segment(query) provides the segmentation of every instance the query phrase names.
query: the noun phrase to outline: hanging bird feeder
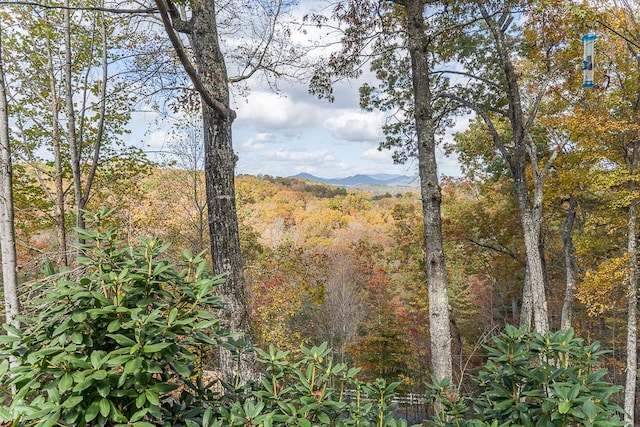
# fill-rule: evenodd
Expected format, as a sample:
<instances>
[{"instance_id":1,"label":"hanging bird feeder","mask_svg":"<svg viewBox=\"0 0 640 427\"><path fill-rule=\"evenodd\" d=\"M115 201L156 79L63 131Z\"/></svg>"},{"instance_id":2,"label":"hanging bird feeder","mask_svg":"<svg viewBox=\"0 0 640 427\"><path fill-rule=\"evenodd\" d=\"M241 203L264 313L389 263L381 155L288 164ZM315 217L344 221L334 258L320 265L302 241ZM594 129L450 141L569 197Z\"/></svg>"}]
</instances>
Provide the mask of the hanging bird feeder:
<instances>
[{"instance_id":1,"label":"hanging bird feeder","mask_svg":"<svg viewBox=\"0 0 640 427\"><path fill-rule=\"evenodd\" d=\"M582 37L584 47L583 62L583 81L582 88L591 88L595 86L594 81L594 47L597 37L595 34L589 33Z\"/></svg>"}]
</instances>

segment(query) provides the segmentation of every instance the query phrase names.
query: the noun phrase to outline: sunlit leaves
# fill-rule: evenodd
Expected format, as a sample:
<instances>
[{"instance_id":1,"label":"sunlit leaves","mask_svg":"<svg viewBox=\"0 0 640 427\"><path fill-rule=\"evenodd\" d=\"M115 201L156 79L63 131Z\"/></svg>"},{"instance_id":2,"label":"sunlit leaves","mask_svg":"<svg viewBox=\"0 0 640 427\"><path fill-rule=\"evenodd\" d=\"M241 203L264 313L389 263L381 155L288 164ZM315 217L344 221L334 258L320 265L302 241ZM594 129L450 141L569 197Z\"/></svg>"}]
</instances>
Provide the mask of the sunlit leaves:
<instances>
[{"instance_id":1,"label":"sunlit leaves","mask_svg":"<svg viewBox=\"0 0 640 427\"><path fill-rule=\"evenodd\" d=\"M599 263L596 268L588 270L585 275L576 292L576 296L587 308L591 316L600 316L605 314L615 308L619 301L626 298L629 276L628 259L625 255L610 259L606 259Z\"/></svg>"}]
</instances>

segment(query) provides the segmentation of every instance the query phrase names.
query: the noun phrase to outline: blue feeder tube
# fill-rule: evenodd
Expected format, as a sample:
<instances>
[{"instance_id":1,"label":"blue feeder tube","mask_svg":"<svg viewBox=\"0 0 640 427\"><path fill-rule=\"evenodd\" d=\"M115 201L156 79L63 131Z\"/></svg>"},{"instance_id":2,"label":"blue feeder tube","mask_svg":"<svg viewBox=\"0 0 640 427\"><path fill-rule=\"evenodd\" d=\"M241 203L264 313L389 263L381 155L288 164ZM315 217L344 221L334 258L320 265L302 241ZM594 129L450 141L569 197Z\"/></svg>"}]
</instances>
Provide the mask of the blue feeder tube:
<instances>
[{"instance_id":1,"label":"blue feeder tube","mask_svg":"<svg viewBox=\"0 0 640 427\"><path fill-rule=\"evenodd\" d=\"M595 86L594 81L594 61L593 63L594 55L594 47L597 36L594 34L588 34L584 36L583 35L582 39L584 47L583 64L582 71L583 69L583 81L582 88L590 88Z\"/></svg>"}]
</instances>

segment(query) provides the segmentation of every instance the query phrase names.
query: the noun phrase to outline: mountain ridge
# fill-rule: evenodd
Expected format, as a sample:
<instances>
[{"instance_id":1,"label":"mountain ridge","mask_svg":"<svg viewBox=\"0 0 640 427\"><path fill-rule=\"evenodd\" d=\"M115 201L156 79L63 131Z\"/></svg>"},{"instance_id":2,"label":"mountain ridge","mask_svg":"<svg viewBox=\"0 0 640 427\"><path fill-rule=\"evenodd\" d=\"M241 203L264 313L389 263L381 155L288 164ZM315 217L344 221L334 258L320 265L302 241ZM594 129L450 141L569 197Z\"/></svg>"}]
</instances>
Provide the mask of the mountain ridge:
<instances>
[{"instance_id":1,"label":"mountain ridge","mask_svg":"<svg viewBox=\"0 0 640 427\"><path fill-rule=\"evenodd\" d=\"M415 187L419 184L416 176L384 174L367 175L365 174L358 174L342 178L323 178L307 173L300 173L289 178L305 179L316 182L327 184L350 187L357 186L392 186Z\"/></svg>"}]
</instances>

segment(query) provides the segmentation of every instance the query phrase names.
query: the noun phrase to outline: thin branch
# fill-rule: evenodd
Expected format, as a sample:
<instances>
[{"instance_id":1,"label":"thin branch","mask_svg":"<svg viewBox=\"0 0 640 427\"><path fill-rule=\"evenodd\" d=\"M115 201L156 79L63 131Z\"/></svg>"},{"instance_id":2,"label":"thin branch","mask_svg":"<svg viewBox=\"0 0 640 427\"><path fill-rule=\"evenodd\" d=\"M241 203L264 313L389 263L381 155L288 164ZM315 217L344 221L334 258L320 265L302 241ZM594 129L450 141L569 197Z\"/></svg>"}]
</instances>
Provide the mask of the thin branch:
<instances>
[{"instance_id":1,"label":"thin branch","mask_svg":"<svg viewBox=\"0 0 640 427\"><path fill-rule=\"evenodd\" d=\"M524 124L524 128L525 132L528 132L534 121L544 96L546 94L546 90L547 86L551 80L551 76L548 76L542 86L542 87L537 94L532 108L528 118Z\"/></svg>"},{"instance_id":2,"label":"thin branch","mask_svg":"<svg viewBox=\"0 0 640 427\"><path fill-rule=\"evenodd\" d=\"M475 80L478 80L487 84L488 85L493 87L498 90L503 91L503 87L493 81L486 78L469 73L460 71L446 70L440 71L432 71L430 74L434 75L439 74L449 74L460 75L468 77Z\"/></svg>"},{"instance_id":3,"label":"thin branch","mask_svg":"<svg viewBox=\"0 0 640 427\"><path fill-rule=\"evenodd\" d=\"M480 247L491 250L498 253L503 254L508 256L520 264L525 265L526 263L518 257L511 251L505 248L501 247L496 247L489 244L482 243L473 239L466 239L471 243Z\"/></svg>"},{"instance_id":4,"label":"thin branch","mask_svg":"<svg viewBox=\"0 0 640 427\"><path fill-rule=\"evenodd\" d=\"M256 65L251 65L250 60L247 66L251 68L248 73L244 73L240 76L232 77L228 79L229 83L237 83L248 79L258 71L259 69L264 68L263 63L267 53L268 49L272 42L276 31L276 24L281 12L281 4L279 1L276 13L274 15L272 20L272 24L269 29L269 34L265 43L264 49L262 48ZM277 74L277 70L273 69L269 70L275 74ZM259 45L256 49L261 49ZM255 52L251 56L255 56Z\"/></svg>"},{"instance_id":5,"label":"thin branch","mask_svg":"<svg viewBox=\"0 0 640 427\"><path fill-rule=\"evenodd\" d=\"M181 41L172 24L167 5L166 0L156 0L159 12L161 16L164 27L169 38L179 59L195 88L201 96L204 102L222 116L233 120L236 115L234 111L230 109L221 102L213 98L209 92L204 86L196 70L190 60Z\"/></svg>"},{"instance_id":6,"label":"thin branch","mask_svg":"<svg viewBox=\"0 0 640 427\"><path fill-rule=\"evenodd\" d=\"M483 120L487 126L494 142L498 149L511 168L512 164L512 159L511 155L505 146L499 134L487 112L477 104L456 95L444 93L437 96L447 98L457 101L460 104L474 110Z\"/></svg>"},{"instance_id":7,"label":"thin branch","mask_svg":"<svg viewBox=\"0 0 640 427\"><path fill-rule=\"evenodd\" d=\"M51 5L27 1L0 1L0 6L30 6L45 9L51 9L75 11L97 11L116 14L153 14L158 12L158 8L128 9L124 9L101 7L75 6Z\"/></svg>"},{"instance_id":8,"label":"thin branch","mask_svg":"<svg viewBox=\"0 0 640 427\"><path fill-rule=\"evenodd\" d=\"M599 24L603 26L607 29L637 48L640 49L640 45L633 41L628 38L605 23L599 20L595 20L594 22Z\"/></svg>"}]
</instances>

